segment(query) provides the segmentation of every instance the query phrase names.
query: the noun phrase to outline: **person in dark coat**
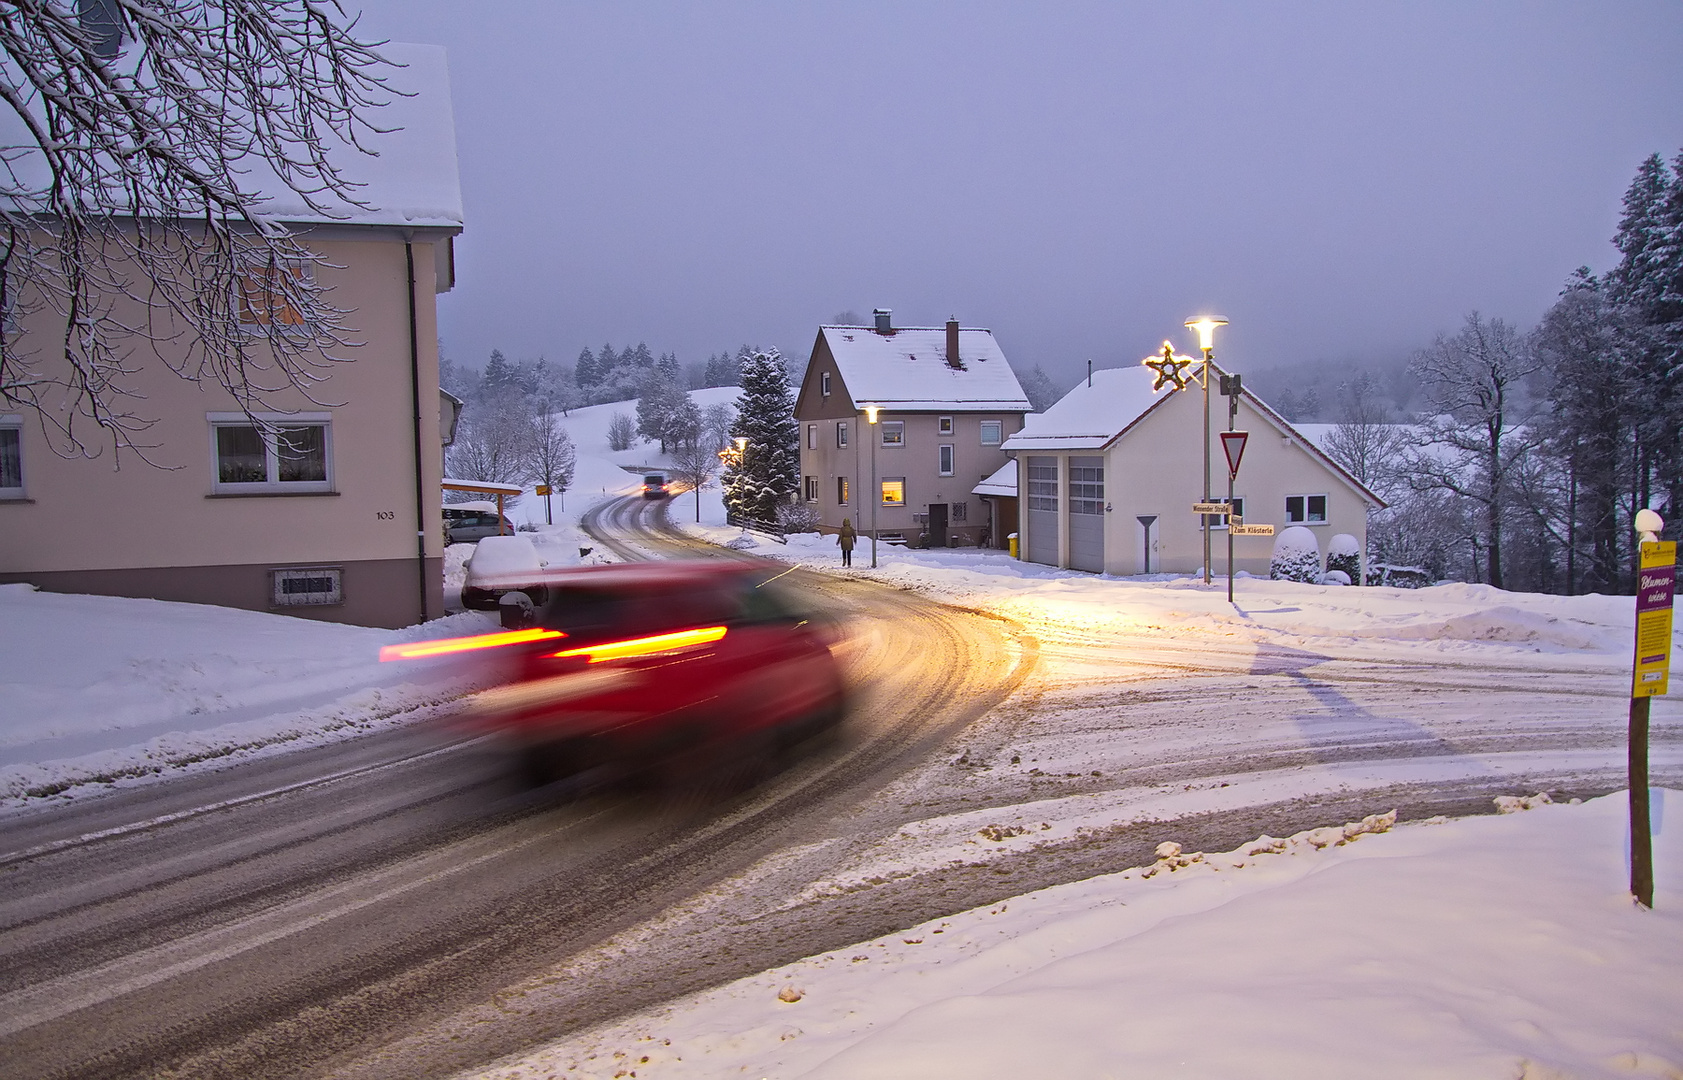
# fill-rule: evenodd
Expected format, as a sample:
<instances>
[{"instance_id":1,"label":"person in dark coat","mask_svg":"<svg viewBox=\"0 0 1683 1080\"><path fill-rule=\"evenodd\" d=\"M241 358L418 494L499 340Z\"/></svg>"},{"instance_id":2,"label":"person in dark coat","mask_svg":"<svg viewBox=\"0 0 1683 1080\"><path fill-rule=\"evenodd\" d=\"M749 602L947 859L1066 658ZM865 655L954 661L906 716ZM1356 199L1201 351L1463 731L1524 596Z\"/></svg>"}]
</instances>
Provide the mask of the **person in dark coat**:
<instances>
[{"instance_id":1,"label":"person in dark coat","mask_svg":"<svg viewBox=\"0 0 1683 1080\"><path fill-rule=\"evenodd\" d=\"M851 557L856 539L856 533L849 518L844 518L837 536L837 541L840 547L842 556L842 566L851 567Z\"/></svg>"}]
</instances>

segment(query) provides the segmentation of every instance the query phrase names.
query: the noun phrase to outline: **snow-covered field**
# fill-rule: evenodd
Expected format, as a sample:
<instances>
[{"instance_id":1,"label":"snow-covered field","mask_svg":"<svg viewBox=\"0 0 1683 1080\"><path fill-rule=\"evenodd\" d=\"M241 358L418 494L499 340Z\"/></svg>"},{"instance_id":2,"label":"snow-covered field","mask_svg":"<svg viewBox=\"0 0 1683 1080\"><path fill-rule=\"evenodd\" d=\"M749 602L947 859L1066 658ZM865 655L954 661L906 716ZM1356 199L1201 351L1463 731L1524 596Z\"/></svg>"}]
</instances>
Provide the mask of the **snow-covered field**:
<instances>
[{"instance_id":1,"label":"snow-covered field","mask_svg":"<svg viewBox=\"0 0 1683 1080\"><path fill-rule=\"evenodd\" d=\"M1324 830L1201 857L1171 854L1156 865L1029 894L761 975L571 1039L488 1076L1208 1076L1683 1077L1683 835L1676 824L1683 798L1671 792L1672 822L1656 819L1657 910L1636 912L1625 895L1623 802L1617 797L1442 824ZM1614 770L1619 759L1605 732L1620 719L1634 621L1630 598L1538 596L1455 584L1416 591L1303 585L1241 578L1231 607L1223 586L1181 577L1112 579L1024 564L992 551L882 548L874 571L867 544L844 572L832 539L793 536L787 544L725 527L717 488L701 492L696 534L770 557L901 586L1013 619L1040 649L1039 680L930 766L883 793L884 802L930 809L860 846L783 903L802 903L934 867L994 861L1114 828L1322 792L1382 794L1393 783ZM201 606L51 594L0 586L0 799L32 806L417 720L459 688L412 682L401 666L377 664L381 644L492 626L477 612L393 632ZM565 420L580 450L577 479L553 525L530 535L554 564L578 560L577 516L601 499L636 490L635 470L663 465L652 447L607 452L605 426L626 404L578 410ZM1283 763L1186 784L1110 779L1215 751L1214 745L1277 751ZM1418 759L1369 761L1339 753L1364 739L1417 740ZM1565 733L1559 750L1490 745L1496 734L1523 728ZM1176 703L1165 723L1140 722L1132 709L1157 693ZM1655 770L1677 772L1676 741L1656 740ZM1247 685L1273 695L1273 711L1244 713ZM1473 692L1493 680L1523 689L1494 703ZM1657 734L1676 726L1677 710L1664 698L1654 708ZM669 505L674 521L691 522L698 508L688 492ZM529 497L512 512L517 521L543 521L544 504ZM458 588L466 546L449 549L447 575ZM734 391L699 392L703 406Z\"/></svg>"},{"instance_id":2,"label":"snow-covered field","mask_svg":"<svg viewBox=\"0 0 1683 1080\"><path fill-rule=\"evenodd\" d=\"M1530 1080L1683 1076L1683 829L1664 830L1656 840L1659 883L1654 911L1638 910L1622 892L1625 800L1613 795L1577 806L1545 805L1517 814L1390 826L1383 818L1252 843L1222 854L1183 852L1168 840L1153 865L1019 896L775 969L581 1035L476 1075L501 1080L634 1077L935 1078L1195 1077L1300 1080L1370 1077Z\"/></svg>"}]
</instances>

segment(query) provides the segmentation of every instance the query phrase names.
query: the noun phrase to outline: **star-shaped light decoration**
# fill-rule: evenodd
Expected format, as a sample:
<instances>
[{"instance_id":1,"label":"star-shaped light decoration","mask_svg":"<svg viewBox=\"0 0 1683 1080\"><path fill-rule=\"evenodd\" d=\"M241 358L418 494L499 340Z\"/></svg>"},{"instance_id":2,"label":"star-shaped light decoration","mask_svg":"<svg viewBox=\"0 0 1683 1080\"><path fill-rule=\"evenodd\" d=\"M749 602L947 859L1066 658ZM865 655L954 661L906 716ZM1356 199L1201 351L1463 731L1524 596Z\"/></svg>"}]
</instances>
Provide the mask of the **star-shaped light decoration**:
<instances>
[{"instance_id":1,"label":"star-shaped light decoration","mask_svg":"<svg viewBox=\"0 0 1683 1080\"><path fill-rule=\"evenodd\" d=\"M1193 358L1182 355L1175 354L1171 342L1165 341L1160 354L1142 361L1143 364L1155 372L1156 378L1152 388L1154 392L1162 389L1167 386L1174 390L1184 390L1190 378L1188 368L1196 362Z\"/></svg>"}]
</instances>

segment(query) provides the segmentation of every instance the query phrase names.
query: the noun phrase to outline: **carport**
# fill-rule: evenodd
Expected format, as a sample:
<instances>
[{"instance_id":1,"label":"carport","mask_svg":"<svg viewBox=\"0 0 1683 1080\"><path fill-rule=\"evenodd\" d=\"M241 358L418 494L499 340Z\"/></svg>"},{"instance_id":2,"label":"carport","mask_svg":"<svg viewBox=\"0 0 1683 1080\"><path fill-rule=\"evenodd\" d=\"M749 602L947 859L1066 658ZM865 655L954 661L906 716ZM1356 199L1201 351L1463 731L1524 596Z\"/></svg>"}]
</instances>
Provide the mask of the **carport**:
<instances>
[{"instance_id":1,"label":"carport","mask_svg":"<svg viewBox=\"0 0 1683 1080\"><path fill-rule=\"evenodd\" d=\"M522 494L523 488L519 486L485 481L475 481L444 478L441 483L443 491L455 491L490 494L495 496L499 525L499 534L501 534L501 521L505 519L504 500L506 496Z\"/></svg>"}]
</instances>

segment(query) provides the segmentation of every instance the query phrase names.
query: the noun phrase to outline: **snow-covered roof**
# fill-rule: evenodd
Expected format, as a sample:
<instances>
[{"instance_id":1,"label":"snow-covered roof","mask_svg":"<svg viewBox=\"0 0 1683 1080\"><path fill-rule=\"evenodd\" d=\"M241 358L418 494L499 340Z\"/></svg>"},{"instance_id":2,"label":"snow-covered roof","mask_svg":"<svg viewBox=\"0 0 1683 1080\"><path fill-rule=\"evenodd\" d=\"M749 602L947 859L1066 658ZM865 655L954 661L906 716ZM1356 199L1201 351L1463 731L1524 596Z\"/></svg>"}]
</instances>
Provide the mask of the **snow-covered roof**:
<instances>
[{"instance_id":1,"label":"snow-covered roof","mask_svg":"<svg viewBox=\"0 0 1683 1080\"><path fill-rule=\"evenodd\" d=\"M1005 451L1098 449L1105 446L1167 395L1169 391L1152 392L1154 377L1152 370L1140 367L1093 371L1090 381L1084 380L1044 413L1027 416L1023 430L1009 437L1003 445Z\"/></svg>"},{"instance_id":2,"label":"snow-covered roof","mask_svg":"<svg viewBox=\"0 0 1683 1080\"><path fill-rule=\"evenodd\" d=\"M362 114L378 131L358 130L358 138L367 154L327 132L323 135L326 152L348 183L358 204L320 194L314 196L326 212L312 208L281 180L265 160L253 157L234 164L240 189L257 196L256 216L289 223L461 228L464 220L446 49L440 46L388 42L376 51L397 66L377 71L386 81L389 93L373 95L379 106ZM50 179L44 157L16 111L0 108L0 151L7 157L8 189L41 191Z\"/></svg>"},{"instance_id":3,"label":"snow-covered roof","mask_svg":"<svg viewBox=\"0 0 1683 1080\"><path fill-rule=\"evenodd\" d=\"M983 495L1013 497L1018 494L1018 461L1014 458L1009 460L999 469L972 489L972 494Z\"/></svg>"},{"instance_id":4,"label":"snow-covered roof","mask_svg":"<svg viewBox=\"0 0 1683 1080\"><path fill-rule=\"evenodd\" d=\"M1154 371L1143 366L1093 371L1090 381L1084 380L1044 413L1027 416L1024 429L1006 439L1002 448L1011 453L1040 450L1101 450L1122 436L1152 410L1172 398L1173 390L1152 390L1157 377ZM1284 435L1295 438L1305 451L1343 479L1375 506L1386 506L1381 499L1253 393L1243 389L1242 398Z\"/></svg>"},{"instance_id":5,"label":"snow-covered roof","mask_svg":"<svg viewBox=\"0 0 1683 1080\"><path fill-rule=\"evenodd\" d=\"M464 222L447 54L443 46L391 42L377 50L385 58L401 66L382 72L392 92L380 106L366 114L371 123L388 131L358 134L364 146L379 156L370 156L343 144L328 151L346 179L364 185L355 189L355 199L368 205L360 207L341 200L325 200L330 214L315 212L261 162L251 169L251 179L266 198L263 214L287 222L362 224L460 228Z\"/></svg>"},{"instance_id":6,"label":"snow-covered roof","mask_svg":"<svg viewBox=\"0 0 1683 1080\"><path fill-rule=\"evenodd\" d=\"M887 335L866 326L822 326L820 331L834 359L843 382L858 405L875 404L887 411L1028 411L1030 405L990 330L978 328L959 328L959 358L965 367L955 368L946 363L947 328L897 328Z\"/></svg>"}]
</instances>

